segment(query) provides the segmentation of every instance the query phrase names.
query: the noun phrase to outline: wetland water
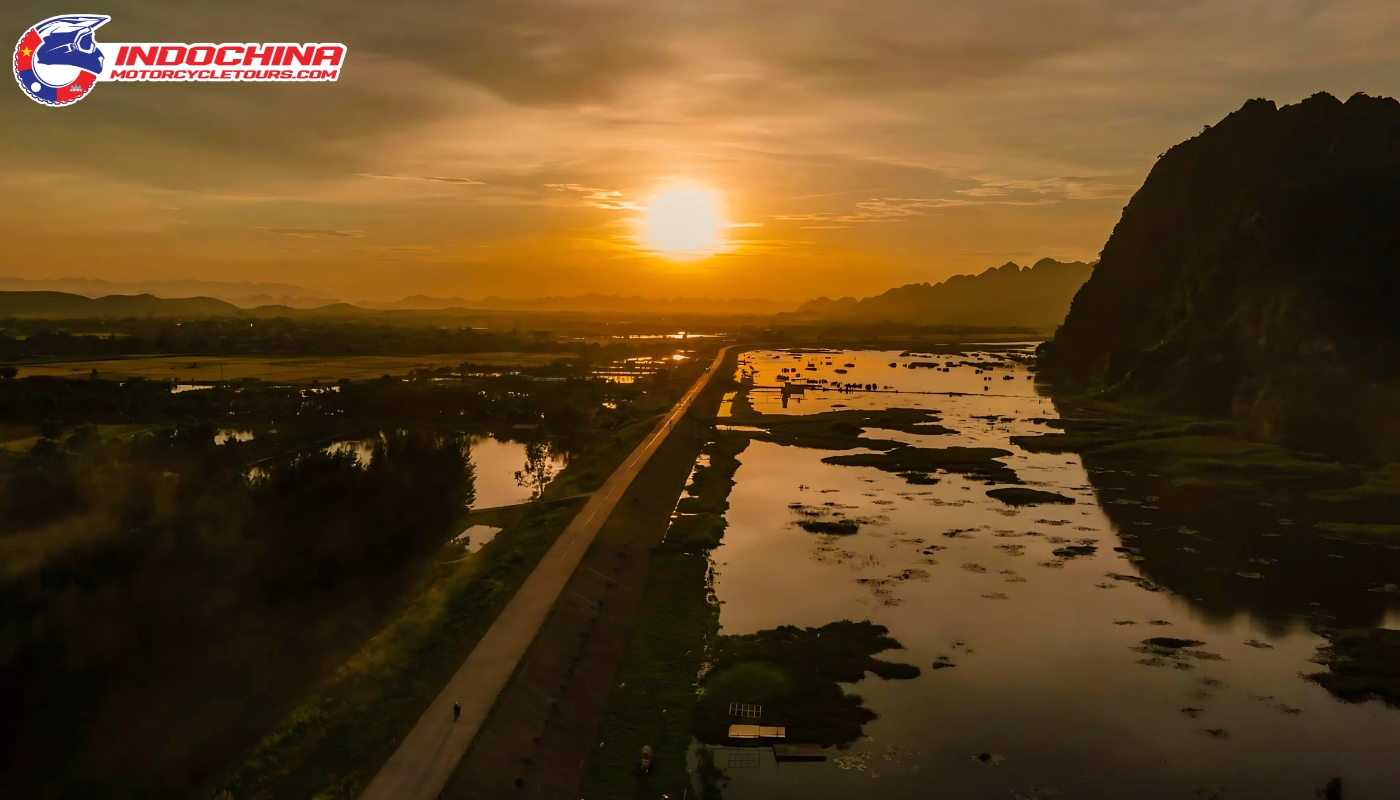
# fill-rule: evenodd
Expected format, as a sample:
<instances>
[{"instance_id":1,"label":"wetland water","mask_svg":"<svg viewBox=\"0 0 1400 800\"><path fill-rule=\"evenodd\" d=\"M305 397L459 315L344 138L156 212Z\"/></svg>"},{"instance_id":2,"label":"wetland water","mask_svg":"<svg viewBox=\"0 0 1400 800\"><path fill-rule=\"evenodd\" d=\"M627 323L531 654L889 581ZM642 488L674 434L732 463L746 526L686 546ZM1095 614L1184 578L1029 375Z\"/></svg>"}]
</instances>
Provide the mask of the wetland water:
<instances>
[{"instance_id":1,"label":"wetland water","mask_svg":"<svg viewBox=\"0 0 1400 800\"><path fill-rule=\"evenodd\" d=\"M538 495L567 464L568 454L548 443L532 443L498 438L492 435L473 434L469 438L470 458L474 467L475 499L472 508L483 509L524 503ZM362 465L372 460L376 439L343 439L326 447L332 453L352 453Z\"/></svg>"},{"instance_id":2,"label":"wetland water","mask_svg":"<svg viewBox=\"0 0 1400 800\"><path fill-rule=\"evenodd\" d=\"M714 747L711 757L729 775L722 794L731 800L766 798L1310 798L1335 775L1343 778L1346 798L1400 797L1400 712L1375 701L1347 705L1299 675L1326 669L1313 662L1325 626L1400 626L1400 560L1395 549L1333 542L1290 519L1291 510L1246 499L1203 503L1186 497L1147 469L1023 451L1009 437L1043 433L1057 410L1015 360L994 358L991 348L923 359L894 352L750 353L739 369L758 369L757 384L772 386L784 366L802 378L893 387L903 392L808 392L783 399L777 392L751 391L753 410L766 414L808 414L835 409L934 408L948 433L932 435L868 429L861 435L931 448L995 446L1011 453L999 459L1029 488L1072 497L1074 504L1007 505L985 494L996 486L981 477L936 473L937 483L922 486L873 467L822 463L833 451L752 440L739 456L722 544L711 552L722 636L751 634L784 626L819 627L841 620L871 620L904 646L879 657L920 667L913 679L883 680L873 675L842 687L879 715L845 748L827 747L824 763L777 763L770 748ZM805 514L859 525L851 535L816 534L798 526ZM903 363L995 363L993 370L908 368ZM913 392L966 392L958 397Z\"/></svg>"}]
</instances>

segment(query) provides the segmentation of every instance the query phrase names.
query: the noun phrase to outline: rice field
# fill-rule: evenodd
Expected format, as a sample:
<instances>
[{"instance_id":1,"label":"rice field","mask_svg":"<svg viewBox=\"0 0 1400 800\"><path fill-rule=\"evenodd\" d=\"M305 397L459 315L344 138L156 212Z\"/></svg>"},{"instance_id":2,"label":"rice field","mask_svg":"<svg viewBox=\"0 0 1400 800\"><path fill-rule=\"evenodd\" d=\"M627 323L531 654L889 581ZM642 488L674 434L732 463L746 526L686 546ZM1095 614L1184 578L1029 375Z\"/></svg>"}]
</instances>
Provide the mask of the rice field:
<instances>
[{"instance_id":1,"label":"rice field","mask_svg":"<svg viewBox=\"0 0 1400 800\"><path fill-rule=\"evenodd\" d=\"M19 376L86 377L96 370L99 378L119 380L138 378L184 382L207 382L256 378L269 382L294 383L326 382L341 379L362 380L388 375L403 375L420 368L449 366L454 367L465 362L500 367L544 365L558 359L575 357L567 353L499 353L441 354L418 356L381 356L281 357L249 356L139 356L108 359L24 364L19 366Z\"/></svg>"}]
</instances>

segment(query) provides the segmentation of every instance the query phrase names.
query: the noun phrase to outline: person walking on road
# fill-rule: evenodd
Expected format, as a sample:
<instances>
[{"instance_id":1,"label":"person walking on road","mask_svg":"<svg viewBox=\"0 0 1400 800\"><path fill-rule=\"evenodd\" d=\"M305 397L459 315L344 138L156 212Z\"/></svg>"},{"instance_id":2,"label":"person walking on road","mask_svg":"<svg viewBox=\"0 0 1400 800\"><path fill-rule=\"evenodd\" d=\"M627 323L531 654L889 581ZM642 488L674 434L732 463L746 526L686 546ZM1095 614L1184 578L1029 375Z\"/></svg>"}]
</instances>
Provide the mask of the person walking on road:
<instances>
[{"instance_id":1,"label":"person walking on road","mask_svg":"<svg viewBox=\"0 0 1400 800\"><path fill-rule=\"evenodd\" d=\"M454 702L453 707L453 719L454 723L459 719L461 712L461 707L459 702Z\"/></svg>"}]
</instances>

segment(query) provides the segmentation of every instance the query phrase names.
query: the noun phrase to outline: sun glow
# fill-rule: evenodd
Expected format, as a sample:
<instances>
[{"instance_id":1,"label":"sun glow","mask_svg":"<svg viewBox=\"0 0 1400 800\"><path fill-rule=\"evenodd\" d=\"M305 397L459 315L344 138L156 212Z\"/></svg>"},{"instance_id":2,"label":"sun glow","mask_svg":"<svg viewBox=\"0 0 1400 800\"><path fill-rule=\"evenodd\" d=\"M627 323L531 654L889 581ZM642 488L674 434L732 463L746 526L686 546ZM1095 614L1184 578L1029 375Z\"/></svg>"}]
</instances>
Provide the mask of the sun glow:
<instances>
[{"instance_id":1,"label":"sun glow","mask_svg":"<svg viewBox=\"0 0 1400 800\"><path fill-rule=\"evenodd\" d=\"M701 258L718 252L727 244L722 232L728 227L722 208L722 202L715 192L703 188L684 187L666 190L653 197L644 218L640 220L640 243L666 257L676 260Z\"/></svg>"}]
</instances>

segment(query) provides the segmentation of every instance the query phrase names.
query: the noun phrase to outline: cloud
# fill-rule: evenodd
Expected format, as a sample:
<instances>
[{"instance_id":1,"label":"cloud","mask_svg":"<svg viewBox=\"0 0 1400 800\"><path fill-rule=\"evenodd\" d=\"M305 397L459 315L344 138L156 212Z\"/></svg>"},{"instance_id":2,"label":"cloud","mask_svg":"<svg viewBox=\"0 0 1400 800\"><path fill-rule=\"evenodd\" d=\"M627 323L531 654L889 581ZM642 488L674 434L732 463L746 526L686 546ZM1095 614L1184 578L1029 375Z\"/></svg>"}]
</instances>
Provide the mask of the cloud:
<instances>
[{"instance_id":1,"label":"cloud","mask_svg":"<svg viewBox=\"0 0 1400 800\"><path fill-rule=\"evenodd\" d=\"M641 206L619 199L623 196L620 191L603 189L575 184L548 183L544 186L550 190L578 193L583 195L584 204L591 207L615 210L641 210Z\"/></svg>"},{"instance_id":2,"label":"cloud","mask_svg":"<svg viewBox=\"0 0 1400 800\"><path fill-rule=\"evenodd\" d=\"M364 236L364 231L353 231L307 228L264 228L268 232L276 235L303 238L358 238Z\"/></svg>"},{"instance_id":3,"label":"cloud","mask_svg":"<svg viewBox=\"0 0 1400 800\"><path fill-rule=\"evenodd\" d=\"M1077 200L1129 198L1138 185L1121 175L1104 177L1080 177L1066 176L1038 179L1011 179L993 180L975 188L956 190L969 197L990 198L1001 198L1021 194L1053 196L1063 199Z\"/></svg>"},{"instance_id":4,"label":"cloud","mask_svg":"<svg viewBox=\"0 0 1400 800\"><path fill-rule=\"evenodd\" d=\"M911 217L923 216L931 210L959 206L974 205L973 201L957 199L931 198L873 198L855 203L855 210L848 212L823 212L774 215L775 219L786 221L827 221L860 223L883 222L902 222Z\"/></svg>"},{"instance_id":5,"label":"cloud","mask_svg":"<svg viewBox=\"0 0 1400 800\"><path fill-rule=\"evenodd\" d=\"M367 173L358 173L356 177L378 179L423 181L462 185L485 185L483 181L462 177L431 176L399 175Z\"/></svg>"}]
</instances>

